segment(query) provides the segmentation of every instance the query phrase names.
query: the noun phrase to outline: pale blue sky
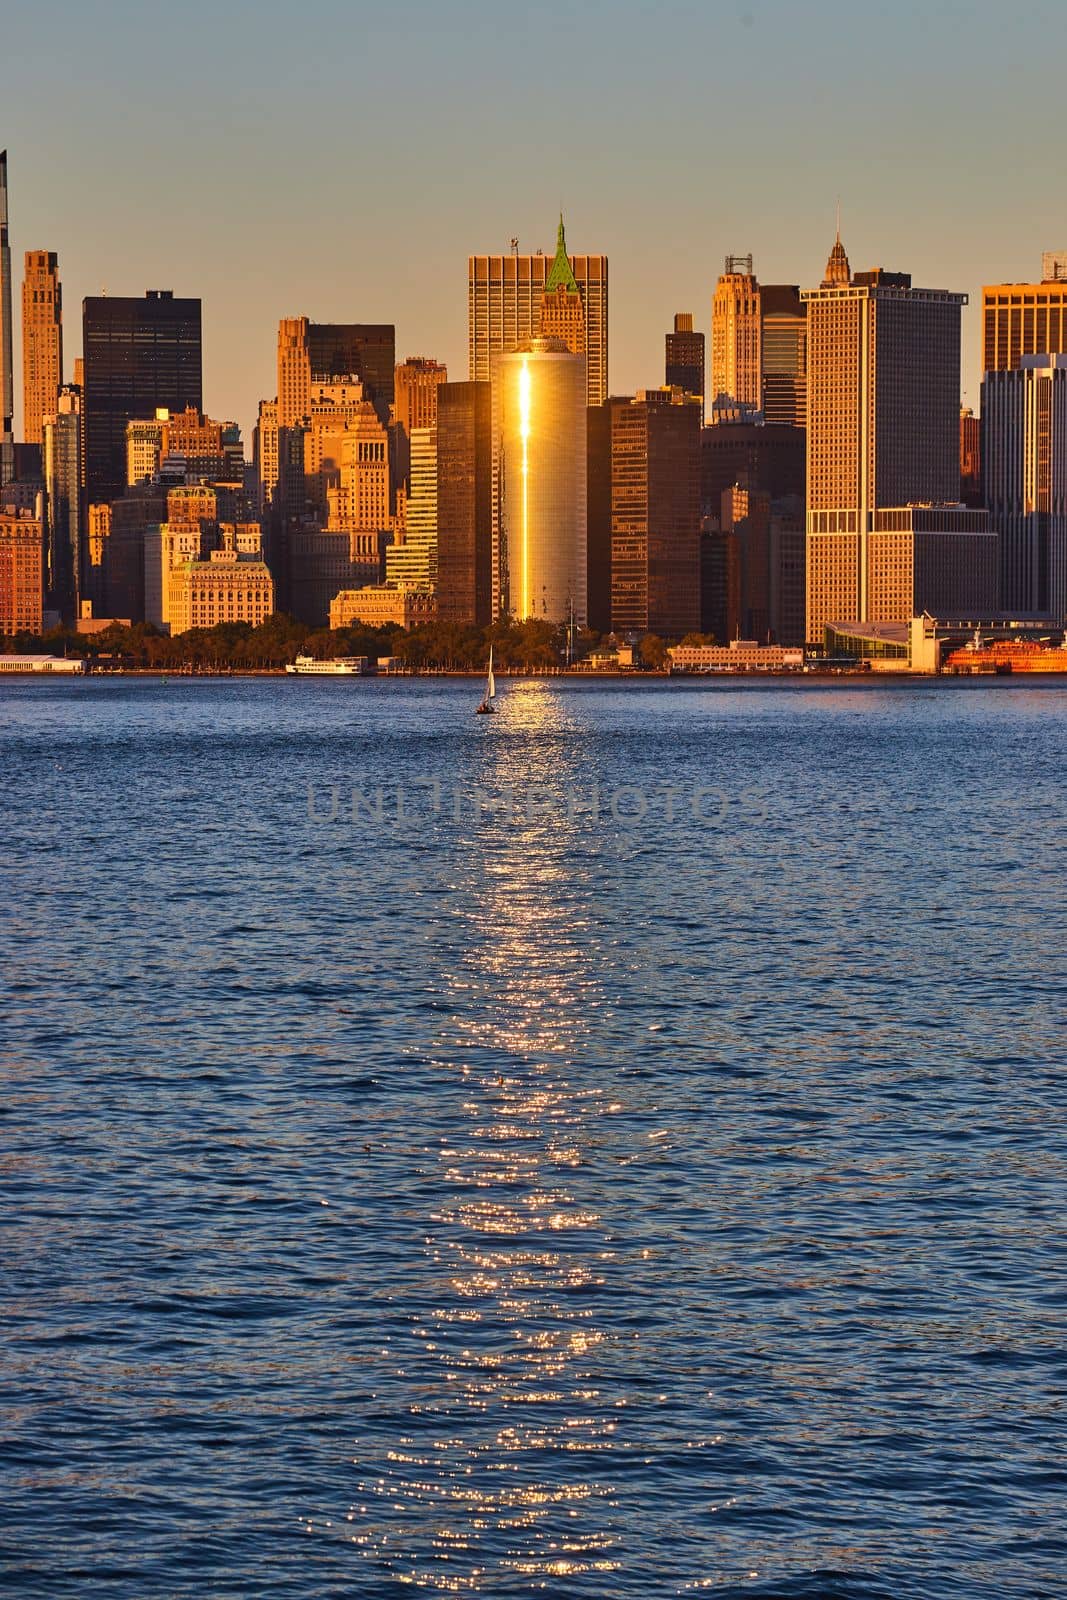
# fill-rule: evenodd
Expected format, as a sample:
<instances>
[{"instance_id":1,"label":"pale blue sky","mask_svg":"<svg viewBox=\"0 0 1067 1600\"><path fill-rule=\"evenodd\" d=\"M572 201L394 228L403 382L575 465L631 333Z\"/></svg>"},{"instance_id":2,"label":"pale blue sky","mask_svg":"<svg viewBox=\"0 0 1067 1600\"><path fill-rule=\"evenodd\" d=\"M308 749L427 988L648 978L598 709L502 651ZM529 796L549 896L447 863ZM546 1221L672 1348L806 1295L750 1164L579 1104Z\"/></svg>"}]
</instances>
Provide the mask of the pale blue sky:
<instances>
[{"instance_id":1,"label":"pale blue sky","mask_svg":"<svg viewBox=\"0 0 1067 1600\"><path fill-rule=\"evenodd\" d=\"M611 388L619 393L662 380L662 336L677 309L692 310L707 331L714 281L726 252L753 253L762 281L817 282L832 240L837 196L851 264L911 270L916 283L977 293L983 282L1036 275L1042 249L1067 249L1066 5L1060 0L863 3L729 0L714 4L542 0L518 10L473 0L365 5L334 0L180 0L54 0L46 5L0 0L0 145L8 145L17 321L23 250L57 249L64 287L68 359L79 351L82 295L168 287L204 298L205 405L250 430L259 396L273 396L277 318L395 321L398 354L431 353L466 378L466 258L469 252L553 246L556 214L563 205L572 250L607 252L611 271ZM972 308L965 324L964 398L976 401L977 319Z\"/></svg>"}]
</instances>

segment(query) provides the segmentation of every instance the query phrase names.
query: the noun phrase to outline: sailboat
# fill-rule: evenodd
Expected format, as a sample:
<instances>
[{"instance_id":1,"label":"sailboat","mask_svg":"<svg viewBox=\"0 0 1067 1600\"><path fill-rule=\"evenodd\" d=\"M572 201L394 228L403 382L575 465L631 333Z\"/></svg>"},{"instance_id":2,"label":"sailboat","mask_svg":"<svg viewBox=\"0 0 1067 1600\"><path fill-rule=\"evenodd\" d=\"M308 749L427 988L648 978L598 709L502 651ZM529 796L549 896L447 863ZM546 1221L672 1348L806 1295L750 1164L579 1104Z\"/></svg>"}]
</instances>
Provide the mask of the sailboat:
<instances>
[{"instance_id":1,"label":"sailboat","mask_svg":"<svg viewBox=\"0 0 1067 1600\"><path fill-rule=\"evenodd\" d=\"M476 709L476 714L491 714L495 712L495 708L492 702L495 696L495 681L493 669L493 649L491 644L489 654L487 684L485 694Z\"/></svg>"}]
</instances>

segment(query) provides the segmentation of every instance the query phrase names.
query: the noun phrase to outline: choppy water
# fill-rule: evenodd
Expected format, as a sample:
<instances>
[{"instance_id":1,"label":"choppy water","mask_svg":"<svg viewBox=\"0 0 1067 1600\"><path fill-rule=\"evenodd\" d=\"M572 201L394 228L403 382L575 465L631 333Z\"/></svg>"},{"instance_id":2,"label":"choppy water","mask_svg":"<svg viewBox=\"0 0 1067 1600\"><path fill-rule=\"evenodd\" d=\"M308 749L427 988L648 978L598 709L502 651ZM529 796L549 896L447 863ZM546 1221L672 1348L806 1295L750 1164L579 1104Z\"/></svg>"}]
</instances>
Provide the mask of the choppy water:
<instances>
[{"instance_id":1,"label":"choppy water","mask_svg":"<svg viewBox=\"0 0 1067 1600\"><path fill-rule=\"evenodd\" d=\"M5 872L2 1143L4 1502L0 1568L11 1591L29 1597L385 1597L408 1593L575 1597L1050 1597L1064 1594L1064 987L1067 970L1063 758L1067 692L1053 684L506 686L500 716L475 719L470 682L88 682L0 684Z\"/></svg>"}]
</instances>

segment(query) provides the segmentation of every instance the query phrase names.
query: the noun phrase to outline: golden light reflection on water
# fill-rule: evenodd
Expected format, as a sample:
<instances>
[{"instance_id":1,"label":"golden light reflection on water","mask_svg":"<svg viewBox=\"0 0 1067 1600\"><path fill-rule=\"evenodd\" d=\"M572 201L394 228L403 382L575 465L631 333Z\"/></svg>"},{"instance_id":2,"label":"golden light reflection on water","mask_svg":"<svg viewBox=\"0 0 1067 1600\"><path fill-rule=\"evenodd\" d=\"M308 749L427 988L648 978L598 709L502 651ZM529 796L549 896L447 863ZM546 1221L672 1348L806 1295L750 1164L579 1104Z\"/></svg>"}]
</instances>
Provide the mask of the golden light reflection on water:
<instances>
[{"instance_id":1,"label":"golden light reflection on water","mask_svg":"<svg viewBox=\"0 0 1067 1600\"><path fill-rule=\"evenodd\" d=\"M407 1409L424 1443L405 1438L388 1454L388 1470L361 1481L358 1542L396 1577L437 1592L472 1593L491 1589L504 1572L535 1583L615 1570L615 1492L590 1461L610 1460L620 1413L600 1374L612 1337L597 1321L596 1296L612 1260L599 1209L580 1180L597 1124L611 1103L580 1065L584 1019L601 998L592 939L581 914L581 859L566 811L567 785L581 782L565 736L575 728L561 695L546 683L524 682L506 685L500 722L485 743L484 787L553 795L558 803L527 820L494 819L478 842L479 893L468 899L467 959L452 979L453 1017L442 1045L446 1069L461 1074L466 1135L448 1139L439 1152L441 1199L427 1226L427 1268L438 1288L433 1313L417 1325L423 1383Z\"/></svg>"}]
</instances>

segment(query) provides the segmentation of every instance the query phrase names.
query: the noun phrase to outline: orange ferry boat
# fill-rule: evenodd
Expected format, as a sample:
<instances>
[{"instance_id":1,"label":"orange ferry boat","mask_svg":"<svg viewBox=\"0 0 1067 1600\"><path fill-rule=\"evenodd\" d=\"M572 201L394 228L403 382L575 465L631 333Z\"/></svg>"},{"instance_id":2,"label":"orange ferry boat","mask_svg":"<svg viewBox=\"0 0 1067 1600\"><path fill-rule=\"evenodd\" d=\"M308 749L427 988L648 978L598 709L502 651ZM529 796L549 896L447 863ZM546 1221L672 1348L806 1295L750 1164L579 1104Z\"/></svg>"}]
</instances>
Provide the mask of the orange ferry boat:
<instances>
[{"instance_id":1,"label":"orange ferry boat","mask_svg":"<svg viewBox=\"0 0 1067 1600\"><path fill-rule=\"evenodd\" d=\"M1056 646L1033 640L999 640L983 646L973 642L950 653L944 663L943 671L962 674L1067 673L1067 645Z\"/></svg>"}]
</instances>

